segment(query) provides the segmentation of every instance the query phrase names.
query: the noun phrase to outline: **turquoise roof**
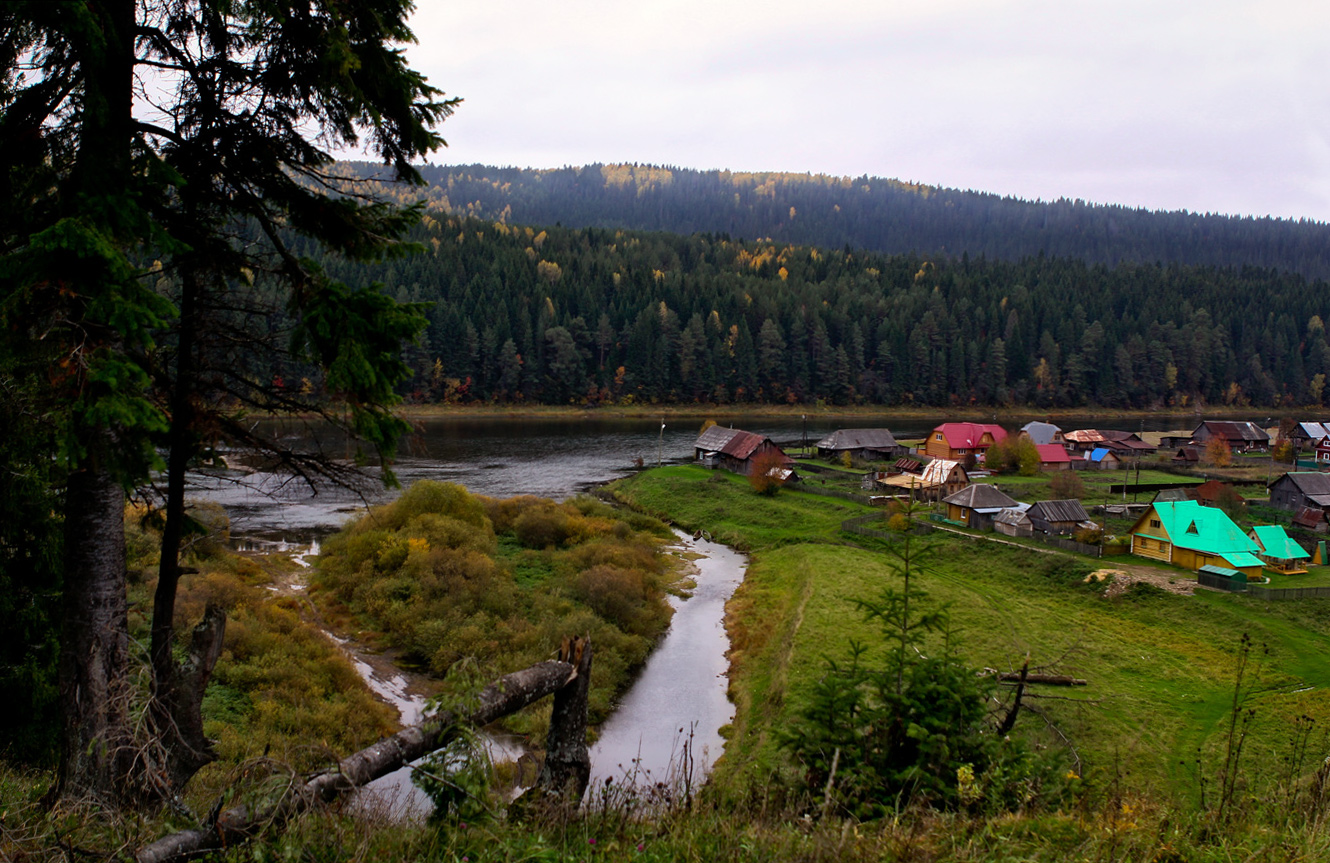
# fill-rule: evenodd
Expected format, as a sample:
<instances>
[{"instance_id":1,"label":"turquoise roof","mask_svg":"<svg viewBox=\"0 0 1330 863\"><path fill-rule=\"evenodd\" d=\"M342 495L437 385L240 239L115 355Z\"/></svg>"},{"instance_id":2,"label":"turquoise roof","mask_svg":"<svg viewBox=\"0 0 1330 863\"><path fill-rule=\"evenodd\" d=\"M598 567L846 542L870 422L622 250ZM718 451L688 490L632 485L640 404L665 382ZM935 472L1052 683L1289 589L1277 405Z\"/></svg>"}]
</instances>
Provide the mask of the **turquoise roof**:
<instances>
[{"instance_id":1,"label":"turquoise roof","mask_svg":"<svg viewBox=\"0 0 1330 863\"><path fill-rule=\"evenodd\" d=\"M1253 530L1256 540L1263 549L1266 556L1277 559L1288 560L1307 559L1311 557L1298 543L1288 536L1284 528L1278 525L1256 526Z\"/></svg>"},{"instance_id":2,"label":"turquoise roof","mask_svg":"<svg viewBox=\"0 0 1330 863\"><path fill-rule=\"evenodd\" d=\"M1228 555L1245 553L1248 557L1262 549L1251 539L1220 509L1203 506L1195 501L1172 501L1153 503L1153 509L1175 546L1223 556L1233 565L1248 566L1261 566L1260 561L1252 556L1249 562L1238 564Z\"/></svg>"},{"instance_id":3,"label":"turquoise roof","mask_svg":"<svg viewBox=\"0 0 1330 863\"><path fill-rule=\"evenodd\" d=\"M1248 567L1263 567L1263 562L1248 552L1220 552L1217 554L1232 566L1241 568Z\"/></svg>"}]
</instances>

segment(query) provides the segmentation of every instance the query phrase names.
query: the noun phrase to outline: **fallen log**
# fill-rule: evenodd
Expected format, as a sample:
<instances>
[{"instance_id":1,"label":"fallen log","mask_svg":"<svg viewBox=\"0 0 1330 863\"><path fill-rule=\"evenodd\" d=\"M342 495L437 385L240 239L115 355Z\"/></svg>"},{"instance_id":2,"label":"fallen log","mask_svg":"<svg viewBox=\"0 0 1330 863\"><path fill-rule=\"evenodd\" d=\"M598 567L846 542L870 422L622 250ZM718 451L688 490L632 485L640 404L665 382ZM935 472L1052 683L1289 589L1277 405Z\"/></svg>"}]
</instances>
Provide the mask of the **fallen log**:
<instances>
[{"instance_id":1,"label":"fallen log","mask_svg":"<svg viewBox=\"0 0 1330 863\"><path fill-rule=\"evenodd\" d=\"M1088 686L1088 680L1076 678L1070 676L1039 674L1032 673L1028 674L1023 674L1019 672L1008 672L998 674L999 680L1004 683L1053 685L1058 686Z\"/></svg>"},{"instance_id":2,"label":"fallen log","mask_svg":"<svg viewBox=\"0 0 1330 863\"><path fill-rule=\"evenodd\" d=\"M461 718L450 711L430 718L343 759L337 766L293 788L278 800L256 812L242 804L219 814L206 829L188 830L172 834L140 849L136 856L137 863L163 863L244 842L262 828L278 824L320 802L329 802L440 748L452 740L461 724L481 727L510 714L547 695L556 692L578 678L578 667L568 662L549 660L503 677L486 687L479 695L477 708Z\"/></svg>"}]
</instances>

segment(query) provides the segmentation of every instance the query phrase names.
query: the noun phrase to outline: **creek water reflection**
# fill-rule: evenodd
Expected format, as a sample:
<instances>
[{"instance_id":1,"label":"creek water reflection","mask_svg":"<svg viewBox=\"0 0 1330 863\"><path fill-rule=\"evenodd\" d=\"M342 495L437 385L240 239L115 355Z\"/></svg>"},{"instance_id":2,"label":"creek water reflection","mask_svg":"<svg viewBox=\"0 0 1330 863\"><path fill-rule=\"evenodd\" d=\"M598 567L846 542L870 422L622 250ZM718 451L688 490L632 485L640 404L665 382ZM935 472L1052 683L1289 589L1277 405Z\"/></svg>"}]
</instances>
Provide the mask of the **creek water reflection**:
<instances>
[{"instance_id":1,"label":"creek water reflection","mask_svg":"<svg viewBox=\"0 0 1330 863\"><path fill-rule=\"evenodd\" d=\"M734 718L734 706L727 697L728 640L723 621L725 604L745 577L747 557L726 546L678 533L684 554L696 555L696 586L688 600L672 599L676 611L667 634L649 658L642 673L609 720L602 727L599 739L591 751L593 789L602 785L606 779L648 786L661 781L673 786L684 781L701 782L725 745L720 730Z\"/></svg>"}]
</instances>

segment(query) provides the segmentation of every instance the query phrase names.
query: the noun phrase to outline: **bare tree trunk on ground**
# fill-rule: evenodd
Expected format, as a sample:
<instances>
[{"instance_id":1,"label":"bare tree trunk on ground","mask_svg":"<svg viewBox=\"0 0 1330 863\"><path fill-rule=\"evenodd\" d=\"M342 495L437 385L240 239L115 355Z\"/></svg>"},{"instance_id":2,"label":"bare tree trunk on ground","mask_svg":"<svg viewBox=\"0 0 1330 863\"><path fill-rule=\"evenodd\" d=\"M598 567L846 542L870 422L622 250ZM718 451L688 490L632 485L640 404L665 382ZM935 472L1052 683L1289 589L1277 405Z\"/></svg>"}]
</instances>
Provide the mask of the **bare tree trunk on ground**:
<instances>
[{"instance_id":1,"label":"bare tree trunk on ground","mask_svg":"<svg viewBox=\"0 0 1330 863\"><path fill-rule=\"evenodd\" d=\"M589 638L564 638L559 655L560 660L572 664L577 670L577 678L554 693L551 718L546 740L546 754L538 782L543 792L571 803L580 801L589 783L591 766L586 740L587 718L587 703L592 655L592 646Z\"/></svg>"},{"instance_id":2,"label":"bare tree trunk on ground","mask_svg":"<svg viewBox=\"0 0 1330 863\"><path fill-rule=\"evenodd\" d=\"M459 717L451 712L436 716L385 739L342 760L336 768L316 776L258 812L242 804L220 814L207 829L182 831L165 837L141 849L136 856L138 863L166 863L180 858L230 846L247 840L264 828L275 826L320 802L329 802L441 747L455 737L460 722L481 728L577 681L583 675L570 663L550 660L500 678L481 692L478 706L470 715Z\"/></svg>"}]
</instances>

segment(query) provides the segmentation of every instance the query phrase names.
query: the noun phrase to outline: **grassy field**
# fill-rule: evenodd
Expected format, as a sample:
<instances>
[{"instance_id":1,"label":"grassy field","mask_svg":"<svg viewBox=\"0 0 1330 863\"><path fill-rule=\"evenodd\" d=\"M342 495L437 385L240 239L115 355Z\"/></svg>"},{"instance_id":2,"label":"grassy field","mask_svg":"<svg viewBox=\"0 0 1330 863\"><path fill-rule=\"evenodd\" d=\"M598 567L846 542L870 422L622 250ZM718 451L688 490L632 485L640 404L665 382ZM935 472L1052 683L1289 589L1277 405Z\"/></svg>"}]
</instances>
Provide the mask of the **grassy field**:
<instances>
[{"instance_id":1,"label":"grassy field","mask_svg":"<svg viewBox=\"0 0 1330 863\"><path fill-rule=\"evenodd\" d=\"M1070 762L1102 777L1123 770L1136 787L1183 798L1195 795L1198 752L1205 772L1214 768L1232 709L1239 640L1245 632L1260 646L1250 681L1261 690L1245 705L1254 710L1247 751L1251 764L1272 768L1289 745L1298 716L1312 716L1320 727L1330 727L1330 667L1320 660L1330 649L1330 601L1268 603L1203 591L1188 598L1141 586L1113 599L1081 580L1096 563L1069 555L1049 555L934 533L927 541L934 547L921 582L936 602L949 604L965 658L974 666L1013 670L1029 655L1032 665L1049 665L1090 681L1088 687L1042 694L1068 699L1036 701L1051 725L1027 714L1023 730L1039 745L1064 747ZM704 528L754 553L748 577L731 604L732 694L739 708L722 776L749 781L789 769L770 735L787 721L828 659L843 659L853 637L870 643L881 636L855 613L853 599L869 597L896 578L888 548L836 531L838 520L857 511L853 506L783 491L773 499L759 498L740 479L685 466L640 474L616 487L622 499L691 528ZM1191 574L1165 568L1183 580Z\"/></svg>"}]
</instances>

